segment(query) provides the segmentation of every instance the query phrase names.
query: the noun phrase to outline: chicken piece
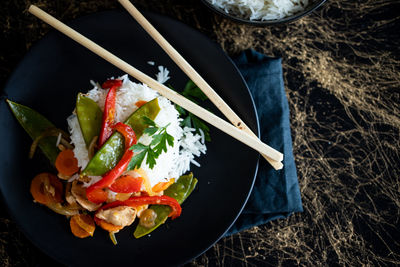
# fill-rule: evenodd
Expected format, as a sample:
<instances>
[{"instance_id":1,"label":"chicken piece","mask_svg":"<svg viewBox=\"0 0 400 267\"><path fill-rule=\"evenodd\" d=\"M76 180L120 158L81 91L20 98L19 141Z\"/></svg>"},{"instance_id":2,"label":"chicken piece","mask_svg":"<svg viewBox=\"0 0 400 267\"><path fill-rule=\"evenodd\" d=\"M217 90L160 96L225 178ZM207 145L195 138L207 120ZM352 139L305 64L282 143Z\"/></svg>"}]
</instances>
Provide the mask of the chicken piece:
<instances>
[{"instance_id":1,"label":"chicken piece","mask_svg":"<svg viewBox=\"0 0 400 267\"><path fill-rule=\"evenodd\" d=\"M136 217L136 211L134 208L127 206L120 206L108 209L99 211L95 216L100 219L117 226L121 226L124 227L132 224L134 221Z\"/></svg>"},{"instance_id":2,"label":"chicken piece","mask_svg":"<svg viewBox=\"0 0 400 267\"><path fill-rule=\"evenodd\" d=\"M72 194L75 198L78 203L84 208L89 211L94 211L98 209L101 205L102 204L97 204L92 202L87 199L86 194L86 189L82 184L78 184L77 180L72 183L71 192Z\"/></svg>"}]
</instances>

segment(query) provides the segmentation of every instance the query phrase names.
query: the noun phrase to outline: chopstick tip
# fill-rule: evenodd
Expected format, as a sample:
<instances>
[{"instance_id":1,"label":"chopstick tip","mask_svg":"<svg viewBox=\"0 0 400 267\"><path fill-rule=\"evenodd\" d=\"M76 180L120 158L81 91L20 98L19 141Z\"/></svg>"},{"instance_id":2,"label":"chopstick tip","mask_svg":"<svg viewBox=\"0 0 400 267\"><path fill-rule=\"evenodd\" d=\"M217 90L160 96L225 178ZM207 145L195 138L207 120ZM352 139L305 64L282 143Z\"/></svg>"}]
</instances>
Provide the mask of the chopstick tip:
<instances>
[{"instance_id":1,"label":"chopstick tip","mask_svg":"<svg viewBox=\"0 0 400 267\"><path fill-rule=\"evenodd\" d=\"M31 3L28 9L29 12L31 12L31 10L36 6L32 4Z\"/></svg>"},{"instance_id":2,"label":"chopstick tip","mask_svg":"<svg viewBox=\"0 0 400 267\"><path fill-rule=\"evenodd\" d=\"M283 167L284 166L282 162L280 162L274 166L275 170L281 170Z\"/></svg>"},{"instance_id":3,"label":"chopstick tip","mask_svg":"<svg viewBox=\"0 0 400 267\"><path fill-rule=\"evenodd\" d=\"M41 9L39 8L35 5L31 4L28 9L28 12L32 14L33 14L37 13L35 12Z\"/></svg>"}]
</instances>

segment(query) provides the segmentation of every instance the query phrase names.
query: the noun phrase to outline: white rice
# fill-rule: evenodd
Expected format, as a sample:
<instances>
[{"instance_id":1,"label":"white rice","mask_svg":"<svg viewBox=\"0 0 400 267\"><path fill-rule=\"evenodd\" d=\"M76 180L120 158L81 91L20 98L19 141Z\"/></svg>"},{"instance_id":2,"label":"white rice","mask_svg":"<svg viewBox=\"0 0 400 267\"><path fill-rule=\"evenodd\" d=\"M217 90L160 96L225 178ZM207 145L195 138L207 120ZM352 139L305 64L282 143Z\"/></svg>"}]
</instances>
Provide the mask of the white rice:
<instances>
[{"instance_id":1,"label":"white rice","mask_svg":"<svg viewBox=\"0 0 400 267\"><path fill-rule=\"evenodd\" d=\"M312 1L306 0L207 0L211 3L217 7L223 10L227 13L232 14L245 19L266 21L264 20L272 20L281 19L285 17L293 15L303 10Z\"/></svg>"},{"instance_id":2,"label":"white rice","mask_svg":"<svg viewBox=\"0 0 400 267\"><path fill-rule=\"evenodd\" d=\"M169 78L169 73L168 69L164 68L166 67L160 66L158 68L160 73L156 74L156 78L159 83L164 83L168 80L169 80L170 76Z\"/></svg>"},{"instance_id":3,"label":"white rice","mask_svg":"<svg viewBox=\"0 0 400 267\"><path fill-rule=\"evenodd\" d=\"M76 115L77 114L73 114L67 118L67 120L71 137L71 142L74 146L74 154L78 161L78 166L83 168L87 165L89 160L88 151L86 148L86 144L83 138L78 119Z\"/></svg>"},{"instance_id":4,"label":"white rice","mask_svg":"<svg viewBox=\"0 0 400 267\"><path fill-rule=\"evenodd\" d=\"M201 135L194 133L195 129L187 128L181 129L179 114L171 102L146 85L135 83L129 80L128 75L125 75L118 78L123 80L122 86L118 89L116 97L116 121L124 122L138 107L134 104L140 100L149 101L157 97L160 107L160 111L154 121L157 125L162 126L169 124L167 128L167 132L174 137L174 147L168 146L167 152L163 152L156 160L156 164L152 170L145 162L146 158L143 161L141 168L146 171L152 186L161 181L165 181L171 178L178 178L183 174L190 170L190 163L200 166L194 158L206 153L206 148L204 140L204 132ZM74 151L75 155L78 160L78 165L83 169L88 163L88 152L80 128L77 116L74 114L67 119L71 135L71 143L75 146ZM87 93L87 96L96 102L103 111L104 103L108 90L101 89L98 84L91 81L94 88ZM159 80L164 82L169 79L169 71L160 65L157 77ZM151 142L152 138L144 133L137 142L147 145ZM88 186L96 181L101 177L92 177L92 181L84 185Z\"/></svg>"}]
</instances>

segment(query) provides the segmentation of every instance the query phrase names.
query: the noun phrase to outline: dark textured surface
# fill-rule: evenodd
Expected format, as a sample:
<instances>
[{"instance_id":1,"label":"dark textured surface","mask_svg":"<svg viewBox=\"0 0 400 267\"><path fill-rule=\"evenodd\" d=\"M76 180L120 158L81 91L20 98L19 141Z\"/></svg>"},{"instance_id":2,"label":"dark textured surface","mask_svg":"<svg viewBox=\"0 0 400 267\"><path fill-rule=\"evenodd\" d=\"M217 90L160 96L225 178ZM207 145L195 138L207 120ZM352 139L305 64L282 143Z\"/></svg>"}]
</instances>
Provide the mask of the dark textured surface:
<instances>
[{"instance_id":1,"label":"dark textured surface","mask_svg":"<svg viewBox=\"0 0 400 267\"><path fill-rule=\"evenodd\" d=\"M316 265L320 266L333 265L400 265L400 233L398 229L400 214L400 154L400 104L400 33L400 17L396 11L400 5L396 0L385 1L373 0L346 1L331 0L311 15L286 25L260 28L237 24L216 16L197 0L133 1L140 8L160 13L177 19L198 29L220 44L228 54L233 55L248 48L253 48L266 54L283 57L284 79L290 107L294 153L297 166L304 208L303 213L237 234L221 240L206 253L193 261L190 265L197 266ZM50 29L25 12L30 1L2 1L0 19L1 30L0 83L2 87L18 62L30 47ZM0 221L0 266L45 266L53 262L34 247L20 232L2 207ZM43 0L33 2L63 21L98 11L120 8L116 1L79 1Z\"/></svg>"}]
</instances>

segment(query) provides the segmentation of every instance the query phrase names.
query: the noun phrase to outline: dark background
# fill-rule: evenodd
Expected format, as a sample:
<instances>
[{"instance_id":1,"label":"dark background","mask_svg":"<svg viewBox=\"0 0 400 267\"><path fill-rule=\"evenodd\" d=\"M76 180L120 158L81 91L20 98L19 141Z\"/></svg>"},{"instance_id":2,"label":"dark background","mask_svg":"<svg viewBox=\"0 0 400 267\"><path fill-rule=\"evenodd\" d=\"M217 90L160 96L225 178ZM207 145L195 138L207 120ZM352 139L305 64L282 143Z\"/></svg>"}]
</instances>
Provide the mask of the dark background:
<instances>
[{"instance_id":1,"label":"dark background","mask_svg":"<svg viewBox=\"0 0 400 267\"><path fill-rule=\"evenodd\" d=\"M304 209L304 213L292 215L288 220L278 220L220 240L215 246L188 265L198 266L323 265L400 265L400 232L398 228L400 215L400 115L400 29L399 1L360 0L356 1L328 0L324 6L308 16L289 24L265 27L255 27L234 23L213 13L198 0L138 0L132 2L140 9L164 14L194 27L219 44L231 57L248 48L270 55L282 57L286 90L290 106L293 143ZM49 31L49 27L25 12L32 2L63 21L100 11L121 8L117 1L68 1L64 0L18 1L3 0L0 8L1 46L0 63L0 84L2 88L15 67L33 44ZM55 263L31 244L18 229L7 213L5 206L0 207L0 266L44 266Z\"/></svg>"}]
</instances>

